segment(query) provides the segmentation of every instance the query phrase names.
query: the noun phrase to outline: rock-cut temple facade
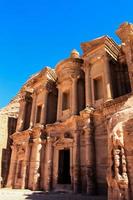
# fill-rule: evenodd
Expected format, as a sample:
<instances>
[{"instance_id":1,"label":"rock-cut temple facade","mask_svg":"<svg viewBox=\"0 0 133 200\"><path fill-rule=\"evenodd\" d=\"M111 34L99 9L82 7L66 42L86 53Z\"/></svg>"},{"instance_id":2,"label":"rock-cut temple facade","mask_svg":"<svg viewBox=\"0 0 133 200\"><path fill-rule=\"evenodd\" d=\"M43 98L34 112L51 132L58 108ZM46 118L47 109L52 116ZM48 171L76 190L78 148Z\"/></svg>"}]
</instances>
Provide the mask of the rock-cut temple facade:
<instances>
[{"instance_id":1,"label":"rock-cut temple facade","mask_svg":"<svg viewBox=\"0 0 133 200\"><path fill-rule=\"evenodd\" d=\"M0 141L0 154L1 162L0 166L1 174L1 187L17 188L21 189L42 190L47 192L54 191L67 190L78 193L85 193L89 195L107 195L109 200L129 200L133 199L133 25L129 23L124 23L117 29L116 33L122 41L120 45L116 44L109 36L104 36L88 42L81 43L81 47L83 52L81 56L75 49L71 52L70 57L57 63L54 69L47 67L30 77L20 90L16 98L11 101L7 107L3 108L0 112L0 133L1 141L5 141L5 145Z\"/></svg>"}]
</instances>

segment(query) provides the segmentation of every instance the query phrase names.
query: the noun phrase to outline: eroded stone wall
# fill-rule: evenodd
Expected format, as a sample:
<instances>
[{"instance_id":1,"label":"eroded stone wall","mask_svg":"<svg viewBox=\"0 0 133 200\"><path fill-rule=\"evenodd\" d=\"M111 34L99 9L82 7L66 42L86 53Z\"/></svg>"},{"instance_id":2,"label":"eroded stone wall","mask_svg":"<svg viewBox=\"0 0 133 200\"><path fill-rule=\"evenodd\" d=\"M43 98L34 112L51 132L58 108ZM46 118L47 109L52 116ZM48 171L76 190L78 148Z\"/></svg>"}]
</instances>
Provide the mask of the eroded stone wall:
<instances>
[{"instance_id":1,"label":"eroded stone wall","mask_svg":"<svg viewBox=\"0 0 133 200\"><path fill-rule=\"evenodd\" d=\"M7 179L10 161L11 151L11 141L10 137L11 131L13 127L11 126L14 125L9 123L9 118L14 118L16 121L18 117L19 105L18 101L19 97L20 96L18 96L13 100L4 108L0 110L0 171L1 187L4 186L5 186Z\"/></svg>"},{"instance_id":2,"label":"eroded stone wall","mask_svg":"<svg viewBox=\"0 0 133 200\"><path fill-rule=\"evenodd\" d=\"M107 172L108 192L108 198L112 200L115 199L132 199L133 192L132 183L132 175L131 171L133 170L132 165L132 160L133 162L132 155L132 128L131 124L133 117L132 101L133 99L132 95L128 96L126 101L116 104L118 105L114 113L110 115L107 119L108 142L108 168Z\"/></svg>"}]
</instances>

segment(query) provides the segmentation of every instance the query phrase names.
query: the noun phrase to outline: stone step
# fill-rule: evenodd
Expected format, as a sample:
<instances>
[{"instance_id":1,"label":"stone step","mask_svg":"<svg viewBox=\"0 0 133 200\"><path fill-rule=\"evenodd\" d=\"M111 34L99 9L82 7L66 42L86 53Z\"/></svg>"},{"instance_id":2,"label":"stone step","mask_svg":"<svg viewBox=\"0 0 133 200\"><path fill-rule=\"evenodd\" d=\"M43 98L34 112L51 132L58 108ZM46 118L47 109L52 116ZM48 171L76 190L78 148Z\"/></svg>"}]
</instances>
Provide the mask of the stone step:
<instances>
[{"instance_id":1,"label":"stone step","mask_svg":"<svg viewBox=\"0 0 133 200\"><path fill-rule=\"evenodd\" d=\"M59 193L61 194L52 194L54 195L50 194L48 196L44 195L44 199L47 200L107 200L107 197L105 196L92 196L84 195L80 195L76 194L78 195L74 194L65 194Z\"/></svg>"},{"instance_id":2,"label":"stone step","mask_svg":"<svg viewBox=\"0 0 133 200\"><path fill-rule=\"evenodd\" d=\"M70 193L58 192L47 193L40 191L21 190L17 189L0 189L0 200L32 200L107 200L107 197L105 196L92 196L77 194Z\"/></svg>"},{"instance_id":3,"label":"stone step","mask_svg":"<svg viewBox=\"0 0 133 200\"><path fill-rule=\"evenodd\" d=\"M65 192L69 193L72 193L72 186L69 184L57 184L55 189L54 190L55 193L58 192L56 193L60 192L58 193L62 192L67 193Z\"/></svg>"}]
</instances>

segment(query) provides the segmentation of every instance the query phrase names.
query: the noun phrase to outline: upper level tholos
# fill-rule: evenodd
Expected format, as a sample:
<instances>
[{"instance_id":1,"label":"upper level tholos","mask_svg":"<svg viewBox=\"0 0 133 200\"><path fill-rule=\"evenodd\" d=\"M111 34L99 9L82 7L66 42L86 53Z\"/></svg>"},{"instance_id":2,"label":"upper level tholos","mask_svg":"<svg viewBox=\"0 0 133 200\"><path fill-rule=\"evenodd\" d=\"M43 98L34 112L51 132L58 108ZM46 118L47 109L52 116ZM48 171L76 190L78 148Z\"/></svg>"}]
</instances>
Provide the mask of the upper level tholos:
<instances>
[{"instance_id":1,"label":"upper level tholos","mask_svg":"<svg viewBox=\"0 0 133 200\"><path fill-rule=\"evenodd\" d=\"M64 60L57 64L55 70L58 78L57 82L58 92L58 105L57 116L57 120L64 120L70 116L79 114L79 112L85 108L85 76L83 68L83 62L84 62L82 58L80 58L79 53L75 50L74 49L71 53L70 58Z\"/></svg>"},{"instance_id":2,"label":"upper level tholos","mask_svg":"<svg viewBox=\"0 0 133 200\"><path fill-rule=\"evenodd\" d=\"M81 57L76 50L71 51L70 57L58 63L54 70L47 67L40 72L31 77L26 83L21 90L20 112L17 127L17 131L21 131L40 125L52 124L58 121L63 121L74 115L79 115L81 111L85 109L85 107L92 107L96 108L100 105L108 101L112 101L117 97L130 93L133 89L133 52L133 27L131 24L125 23L117 30L117 33L122 40L122 45L117 45L109 36L104 36L88 42L82 43L81 46L83 53Z\"/></svg>"}]
</instances>

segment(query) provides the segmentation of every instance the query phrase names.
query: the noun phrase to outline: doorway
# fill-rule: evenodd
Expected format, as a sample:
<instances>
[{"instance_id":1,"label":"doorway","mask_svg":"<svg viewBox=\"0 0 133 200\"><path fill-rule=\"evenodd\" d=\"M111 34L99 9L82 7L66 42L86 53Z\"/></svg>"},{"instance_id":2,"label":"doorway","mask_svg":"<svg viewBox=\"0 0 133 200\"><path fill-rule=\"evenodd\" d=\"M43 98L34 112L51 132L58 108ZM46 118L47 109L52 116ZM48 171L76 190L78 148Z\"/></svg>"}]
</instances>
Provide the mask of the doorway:
<instances>
[{"instance_id":1,"label":"doorway","mask_svg":"<svg viewBox=\"0 0 133 200\"><path fill-rule=\"evenodd\" d=\"M71 184L70 169L70 149L66 149L62 150L59 150L59 154L58 167L58 184Z\"/></svg>"}]
</instances>

